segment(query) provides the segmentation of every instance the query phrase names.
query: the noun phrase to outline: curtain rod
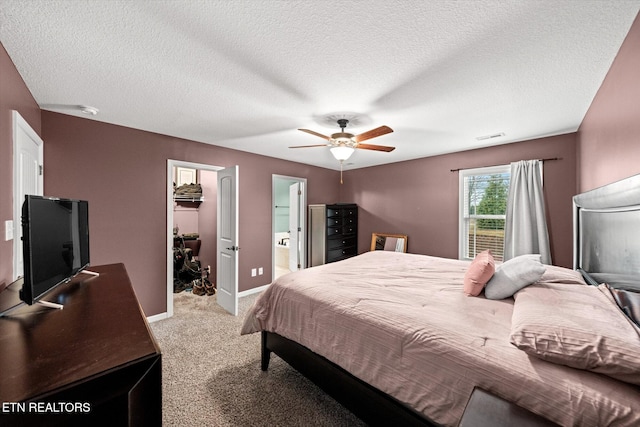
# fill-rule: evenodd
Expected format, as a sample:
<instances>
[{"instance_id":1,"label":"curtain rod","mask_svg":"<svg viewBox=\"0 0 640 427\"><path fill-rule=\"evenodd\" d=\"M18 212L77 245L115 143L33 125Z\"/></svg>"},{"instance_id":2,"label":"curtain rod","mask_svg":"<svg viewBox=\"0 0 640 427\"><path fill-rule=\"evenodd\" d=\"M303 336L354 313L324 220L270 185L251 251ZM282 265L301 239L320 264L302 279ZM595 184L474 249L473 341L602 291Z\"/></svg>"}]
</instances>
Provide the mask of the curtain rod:
<instances>
[{"instance_id":1,"label":"curtain rod","mask_svg":"<svg viewBox=\"0 0 640 427\"><path fill-rule=\"evenodd\" d=\"M531 160L539 160L544 162L547 161L551 161L560 160L563 158L559 157L554 157L554 158L534 159ZM452 169L449 171L454 172L458 172L458 171L466 169L471 169L469 168L459 168L457 169ZM477 166L473 168L476 168L485 167L502 166L500 165L491 165L489 166Z\"/></svg>"}]
</instances>

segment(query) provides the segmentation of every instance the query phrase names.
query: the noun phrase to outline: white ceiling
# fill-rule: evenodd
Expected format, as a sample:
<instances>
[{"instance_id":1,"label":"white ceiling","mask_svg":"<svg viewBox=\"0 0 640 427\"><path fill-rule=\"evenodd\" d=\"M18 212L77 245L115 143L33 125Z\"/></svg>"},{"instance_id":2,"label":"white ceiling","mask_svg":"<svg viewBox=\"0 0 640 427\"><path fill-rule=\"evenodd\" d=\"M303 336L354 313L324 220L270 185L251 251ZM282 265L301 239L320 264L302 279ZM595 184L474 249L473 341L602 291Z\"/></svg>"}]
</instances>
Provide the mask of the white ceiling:
<instances>
[{"instance_id":1,"label":"white ceiling","mask_svg":"<svg viewBox=\"0 0 640 427\"><path fill-rule=\"evenodd\" d=\"M339 130L337 125L329 128L324 117L357 116L360 125L346 129L356 134L386 124L396 132L366 142L398 147L391 153L357 150L345 169L363 167L576 131L640 8L640 0L471 0L467 1L375 0L228 0L214 1L0 0L0 39L41 108L73 115L84 115L73 106L89 105L100 109L91 119L334 169L340 166L326 148L288 149L292 145L321 144L323 140L295 129L308 128L326 135ZM479 142L476 137L503 132L506 136Z\"/></svg>"}]
</instances>

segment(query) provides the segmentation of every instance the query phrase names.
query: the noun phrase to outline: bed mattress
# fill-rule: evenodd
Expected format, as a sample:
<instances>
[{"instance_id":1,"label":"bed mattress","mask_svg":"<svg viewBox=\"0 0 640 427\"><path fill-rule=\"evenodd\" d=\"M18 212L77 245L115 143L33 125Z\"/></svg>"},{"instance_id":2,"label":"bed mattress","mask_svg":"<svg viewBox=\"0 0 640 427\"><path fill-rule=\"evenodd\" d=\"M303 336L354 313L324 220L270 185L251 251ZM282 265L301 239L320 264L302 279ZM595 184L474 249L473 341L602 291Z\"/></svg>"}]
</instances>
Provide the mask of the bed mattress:
<instances>
[{"instance_id":1,"label":"bed mattress","mask_svg":"<svg viewBox=\"0 0 640 427\"><path fill-rule=\"evenodd\" d=\"M463 291L463 276L469 265L467 261L383 251L373 251L339 262L302 270L281 277L260 295L246 316L241 333L246 334L263 330L274 332L299 343L343 368L355 376L404 403L436 423L452 426L458 425L466 404L476 386L562 425L605 426L640 425L640 389L600 374L550 363L528 355L509 343L514 299L497 300L466 296ZM574 271L551 267L562 274L546 275L540 280L562 281L566 274L568 286L574 286L582 278Z\"/></svg>"}]
</instances>

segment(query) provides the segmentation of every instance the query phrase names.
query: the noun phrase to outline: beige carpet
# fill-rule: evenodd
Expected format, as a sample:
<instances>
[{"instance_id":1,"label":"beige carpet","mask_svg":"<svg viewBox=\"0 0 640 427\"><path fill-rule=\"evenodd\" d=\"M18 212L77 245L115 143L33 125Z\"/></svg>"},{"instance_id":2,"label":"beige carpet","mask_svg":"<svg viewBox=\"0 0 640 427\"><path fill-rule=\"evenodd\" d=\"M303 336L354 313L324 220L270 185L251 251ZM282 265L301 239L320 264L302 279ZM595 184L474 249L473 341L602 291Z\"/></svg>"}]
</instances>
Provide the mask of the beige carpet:
<instances>
[{"instance_id":1,"label":"beige carpet","mask_svg":"<svg viewBox=\"0 0 640 427\"><path fill-rule=\"evenodd\" d=\"M162 350L163 370L163 426L363 426L362 422L279 358L273 354L268 372L260 371L260 334L240 336L239 332L244 314L257 295L240 298L238 317L231 316L216 304L215 297L197 296L187 292L174 294L174 314L172 318L152 323L151 328Z\"/></svg>"}]
</instances>

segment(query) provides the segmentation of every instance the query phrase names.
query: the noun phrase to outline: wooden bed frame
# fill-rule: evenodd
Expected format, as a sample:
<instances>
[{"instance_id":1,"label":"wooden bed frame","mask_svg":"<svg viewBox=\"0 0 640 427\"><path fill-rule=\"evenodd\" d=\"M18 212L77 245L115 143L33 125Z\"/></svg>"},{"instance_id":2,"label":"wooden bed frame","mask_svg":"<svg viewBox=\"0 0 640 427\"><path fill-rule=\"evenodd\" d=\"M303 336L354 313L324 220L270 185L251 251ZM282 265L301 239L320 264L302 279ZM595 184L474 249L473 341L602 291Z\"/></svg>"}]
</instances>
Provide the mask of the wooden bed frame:
<instances>
[{"instance_id":1,"label":"wooden bed frame","mask_svg":"<svg viewBox=\"0 0 640 427\"><path fill-rule=\"evenodd\" d=\"M267 371L272 351L303 375L357 416L368 424L374 426L384 426L399 425L408 427L415 426L437 426L417 412L385 393L357 378L342 368L299 344L275 333L262 331L261 348L261 367L262 371Z\"/></svg>"},{"instance_id":2,"label":"wooden bed frame","mask_svg":"<svg viewBox=\"0 0 640 427\"><path fill-rule=\"evenodd\" d=\"M352 375L334 363L303 346L274 332L261 331L261 370L267 371L272 351L304 376L370 426L386 427L396 425L406 427L439 426L426 417L396 399ZM470 398L460 423L460 427L511 427L516 425L520 427L551 427L557 425L550 421L512 403L491 394L476 387Z\"/></svg>"},{"instance_id":3,"label":"wooden bed frame","mask_svg":"<svg viewBox=\"0 0 640 427\"><path fill-rule=\"evenodd\" d=\"M431 420L385 393L357 378L337 365L297 343L275 333L263 331L261 343L261 370L267 371L271 353L274 353L369 425L376 426L400 425L405 426L437 426ZM579 269L586 277L587 281L604 273L627 277L638 273L637 265L619 262L620 257L614 257L614 266L603 265L593 258L594 247L610 241L610 234L606 227L621 227L618 212L635 212L631 214L624 213L625 229L631 222L636 226L625 231L639 233L636 239L630 239L632 248L626 247L620 250L627 253L632 249L635 260L640 260L640 186L640 174L626 179L574 197L574 268ZM489 427L510 426L549 426L555 424L516 405L478 389L474 389L459 426ZM614 221L602 220L609 211L616 214Z\"/></svg>"}]
</instances>

